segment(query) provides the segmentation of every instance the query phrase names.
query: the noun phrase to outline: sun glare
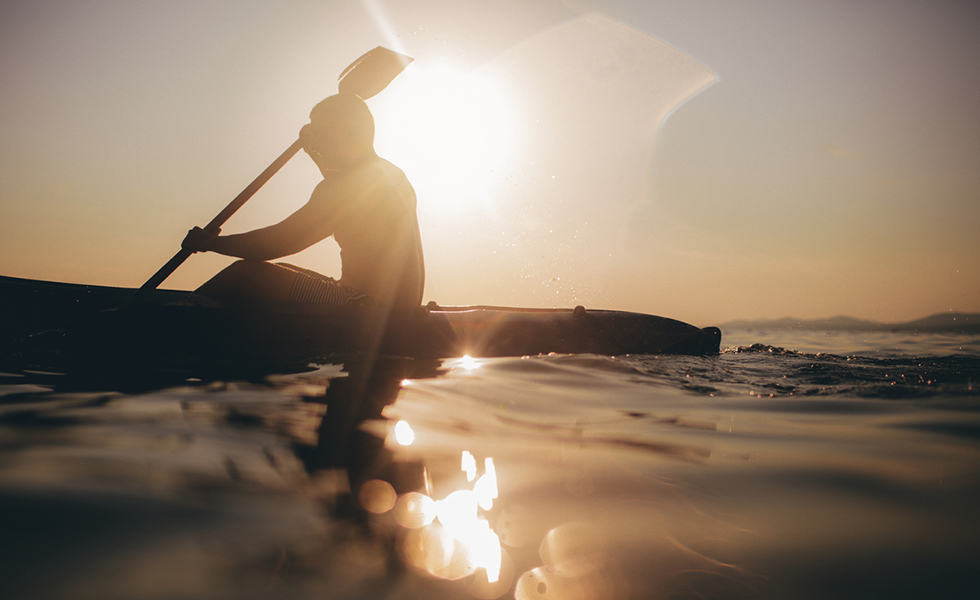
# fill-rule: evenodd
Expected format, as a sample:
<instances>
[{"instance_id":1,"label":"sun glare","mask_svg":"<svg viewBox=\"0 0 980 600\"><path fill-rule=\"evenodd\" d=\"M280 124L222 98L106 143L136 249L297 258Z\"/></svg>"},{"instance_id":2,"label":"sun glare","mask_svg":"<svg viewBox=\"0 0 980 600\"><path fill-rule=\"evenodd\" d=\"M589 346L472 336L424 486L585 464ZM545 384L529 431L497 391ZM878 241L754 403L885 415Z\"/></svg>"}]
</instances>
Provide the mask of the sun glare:
<instances>
[{"instance_id":1,"label":"sun glare","mask_svg":"<svg viewBox=\"0 0 980 600\"><path fill-rule=\"evenodd\" d=\"M441 500L434 499L430 493L408 492L393 502L383 485L372 483L372 487L362 486L362 503L368 511L377 512L395 509L395 521L412 532L403 539L403 551L411 564L437 577L456 581L482 569L486 590L496 590L490 594L477 593L479 597L496 598L510 585L510 576L502 580L502 567L503 553L498 536L491 526L486 513L492 510L498 495L497 473L492 457L484 457L484 473L477 478L477 463L474 455L468 450L462 450L460 468L472 485L453 490ZM481 585L478 578L473 584Z\"/></svg>"},{"instance_id":2,"label":"sun glare","mask_svg":"<svg viewBox=\"0 0 980 600\"><path fill-rule=\"evenodd\" d=\"M425 65L412 64L387 91L374 110L378 122L376 144L379 154L393 161L409 174L423 207L440 212L471 209L476 202L491 206L491 188L503 178L503 170L515 159L519 144L513 101L498 78L481 69L466 71L445 62L436 62Z\"/></svg>"},{"instance_id":3,"label":"sun glare","mask_svg":"<svg viewBox=\"0 0 980 600\"><path fill-rule=\"evenodd\" d=\"M483 363L479 360L474 358L467 354L461 357L454 359L449 359L446 364L452 369L462 369L467 372L471 372L480 368Z\"/></svg>"}]
</instances>

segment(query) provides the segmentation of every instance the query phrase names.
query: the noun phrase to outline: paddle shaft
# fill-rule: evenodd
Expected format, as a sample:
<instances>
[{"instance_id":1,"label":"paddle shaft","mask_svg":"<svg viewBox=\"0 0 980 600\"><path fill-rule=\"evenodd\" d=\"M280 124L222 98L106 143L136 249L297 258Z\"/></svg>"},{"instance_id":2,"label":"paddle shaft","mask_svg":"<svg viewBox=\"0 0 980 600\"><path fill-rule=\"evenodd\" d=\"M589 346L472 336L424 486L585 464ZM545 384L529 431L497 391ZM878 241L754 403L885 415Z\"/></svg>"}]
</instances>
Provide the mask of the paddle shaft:
<instances>
[{"instance_id":1,"label":"paddle shaft","mask_svg":"<svg viewBox=\"0 0 980 600\"><path fill-rule=\"evenodd\" d=\"M217 215L203 229L216 233L225 222L236 212L287 162L303 147L299 138L281 154ZM174 272L193 252L181 249L149 279L141 286L140 290L151 290L156 288Z\"/></svg>"}]
</instances>

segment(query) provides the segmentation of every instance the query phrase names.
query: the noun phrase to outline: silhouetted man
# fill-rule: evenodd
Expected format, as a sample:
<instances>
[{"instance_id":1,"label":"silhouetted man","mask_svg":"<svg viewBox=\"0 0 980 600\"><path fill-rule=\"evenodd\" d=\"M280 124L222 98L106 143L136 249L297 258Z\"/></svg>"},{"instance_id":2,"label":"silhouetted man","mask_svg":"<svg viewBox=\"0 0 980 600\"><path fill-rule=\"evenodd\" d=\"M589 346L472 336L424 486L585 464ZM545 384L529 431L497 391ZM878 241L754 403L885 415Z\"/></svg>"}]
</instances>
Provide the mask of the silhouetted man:
<instances>
[{"instance_id":1,"label":"silhouetted man","mask_svg":"<svg viewBox=\"0 0 980 600\"><path fill-rule=\"evenodd\" d=\"M241 234L218 236L197 227L189 231L181 246L189 251L211 251L244 259L229 266L199 288L198 293L230 300L332 304L367 302L398 311L420 306L424 284L424 267L414 190L401 169L374 153L374 121L366 104L357 96L340 94L322 100L311 112L310 122L299 131L303 147L324 176L305 205L278 224ZM341 248L342 276L339 281L293 265L265 262L298 252L332 235Z\"/></svg>"}]
</instances>

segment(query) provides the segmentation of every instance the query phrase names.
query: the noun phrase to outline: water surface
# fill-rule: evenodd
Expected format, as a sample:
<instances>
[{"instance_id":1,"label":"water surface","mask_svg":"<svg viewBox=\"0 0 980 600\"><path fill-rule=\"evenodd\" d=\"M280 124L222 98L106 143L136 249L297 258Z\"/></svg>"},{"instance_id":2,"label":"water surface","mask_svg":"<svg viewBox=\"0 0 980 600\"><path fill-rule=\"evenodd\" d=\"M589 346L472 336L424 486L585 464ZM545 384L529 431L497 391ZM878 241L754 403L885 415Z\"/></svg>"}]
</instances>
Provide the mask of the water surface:
<instances>
[{"instance_id":1,"label":"water surface","mask_svg":"<svg viewBox=\"0 0 980 600\"><path fill-rule=\"evenodd\" d=\"M157 598L715 598L832 598L976 596L980 552L980 412L975 384L980 370L980 341L975 336L794 332L725 331L723 354L707 357L556 355L519 358L354 362L238 381L171 381L138 391L102 377L98 389L69 373L5 372L0 385L0 592L4 597Z\"/></svg>"}]
</instances>

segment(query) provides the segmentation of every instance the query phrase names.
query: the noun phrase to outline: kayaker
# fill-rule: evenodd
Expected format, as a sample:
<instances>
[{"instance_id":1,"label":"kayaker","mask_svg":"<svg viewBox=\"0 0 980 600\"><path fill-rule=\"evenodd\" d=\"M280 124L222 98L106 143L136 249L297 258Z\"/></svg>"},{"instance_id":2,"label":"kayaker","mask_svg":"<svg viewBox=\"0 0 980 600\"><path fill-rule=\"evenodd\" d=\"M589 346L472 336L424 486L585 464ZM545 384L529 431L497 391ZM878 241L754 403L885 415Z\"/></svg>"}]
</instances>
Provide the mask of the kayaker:
<instances>
[{"instance_id":1,"label":"kayaker","mask_svg":"<svg viewBox=\"0 0 980 600\"><path fill-rule=\"evenodd\" d=\"M315 188L308 203L276 225L234 235L218 235L195 226L186 236L181 247L191 251L210 251L244 259L229 266L201 286L196 292L229 300L330 304L369 303L396 310L408 310L420 306L424 284L424 263L416 211L416 194L402 170L376 154L374 147L374 120L365 102L352 94L338 94L322 101L312 109L309 123L301 128L300 137L304 149L318 166L324 178ZM340 281L300 267L268 261L296 253L332 235L341 249L342 273Z\"/></svg>"}]
</instances>

